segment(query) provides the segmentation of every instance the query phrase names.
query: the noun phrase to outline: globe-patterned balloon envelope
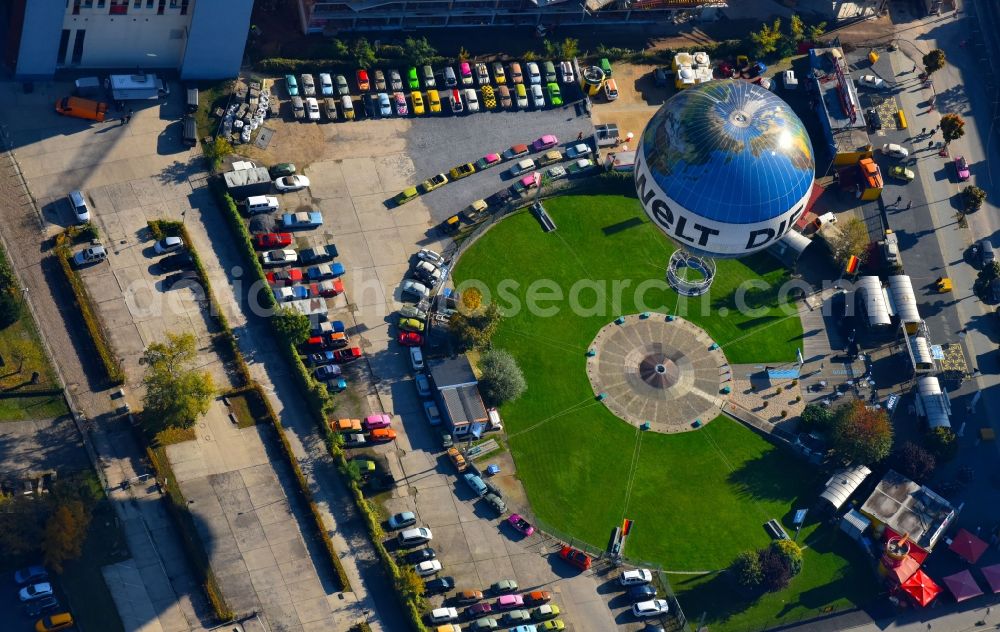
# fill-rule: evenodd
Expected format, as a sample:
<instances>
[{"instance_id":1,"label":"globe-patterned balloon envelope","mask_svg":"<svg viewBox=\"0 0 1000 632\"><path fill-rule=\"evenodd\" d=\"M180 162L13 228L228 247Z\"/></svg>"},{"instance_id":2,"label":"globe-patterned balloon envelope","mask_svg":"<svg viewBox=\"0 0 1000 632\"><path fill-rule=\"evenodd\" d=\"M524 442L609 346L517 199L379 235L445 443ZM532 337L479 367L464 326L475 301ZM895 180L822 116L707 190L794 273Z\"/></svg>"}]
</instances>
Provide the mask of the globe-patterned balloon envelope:
<instances>
[{"instance_id":1,"label":"globe-patterned balloon envelope","mask_svg":"<svg viewBox=\"0 0 1000 632\"><path fill-rule=\"evenodd\" d=\"M758 85L740 80L720 80L694 86L671 97L652 118L642 134L635 165L635 184L646 213L680 248L699 255L716 258L741 257L760 250L780 239L803 213L808 202L814 178L814 157L811 142L801 121L781 98Z\"/></svg>"}]
</instances>

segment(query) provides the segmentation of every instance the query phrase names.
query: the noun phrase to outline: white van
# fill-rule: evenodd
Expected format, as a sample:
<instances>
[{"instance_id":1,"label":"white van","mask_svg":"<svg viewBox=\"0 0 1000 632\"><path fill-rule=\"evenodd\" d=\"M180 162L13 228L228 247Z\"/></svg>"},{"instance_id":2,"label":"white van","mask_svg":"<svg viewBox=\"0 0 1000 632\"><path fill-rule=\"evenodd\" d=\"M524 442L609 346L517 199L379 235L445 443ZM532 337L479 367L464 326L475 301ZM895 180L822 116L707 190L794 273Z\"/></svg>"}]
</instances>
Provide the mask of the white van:
<instances>
[{"instance_id":1,"label":"white van","mask_svg":"<svg viewBox=\"0 0 1000 632\"><path fill-rule=\"evenodd\" d=\"M355 117L353 102L349 95L344 95L341 100L343 110L344 118L352 121Z\"/></svg>"},{"instance_id":2,"label":"white van","mask_svg":"<svg viewBox=\"0 0 1000 632\"><path fill-rule=\"evenodd\" d=\"M607 100L612 101L617 99L619 95L616 84L614 79L608 79L605 84L604 89Z\"/></svg>"},{"instance_id":3,"label":"white van","mask_svg":"<svg viewBox=\"0 0 1000 632\"><path fill-rule=\"evenodd\" d=\"M432 540L433 536L431 530L425 527L416 527L418 528L407 529L400 532L397 537L398 541L401 546L410 547L426 543Z\"/></svg>"},{"instance_id":4,"label":"white van","mask_svg":"<svg viewBox=\"0 0 1000 632\"><path fill-rule=\"evenodd\" d=\"M246 210L249 215L253 215L261 213L269 213L279 210L279 203L277 197L260 195L248 197L246 201Z\"/></svg>"}]
</instances>

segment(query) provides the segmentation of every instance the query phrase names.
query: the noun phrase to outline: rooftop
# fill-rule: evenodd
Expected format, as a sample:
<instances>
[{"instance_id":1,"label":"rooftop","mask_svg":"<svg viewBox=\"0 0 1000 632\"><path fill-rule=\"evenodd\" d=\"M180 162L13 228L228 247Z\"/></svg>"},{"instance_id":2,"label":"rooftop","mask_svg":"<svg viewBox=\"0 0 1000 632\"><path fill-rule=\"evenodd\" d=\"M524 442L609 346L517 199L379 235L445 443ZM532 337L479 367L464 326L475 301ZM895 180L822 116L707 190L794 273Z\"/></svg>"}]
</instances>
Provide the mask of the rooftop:
<instances>
[{"instance_id":1,"label":"rooftop","mask_svg":"<svg viewBox=\"0 0 1000 632\"><path fill-rule=\"evenodd\" d=\"M957 514L949 502L929 489L910 480L893 470L889 470L861 508L862 513L887 526L900 534L906 534L919 546L927 550L931 550Z\"/></svg>"},{"instance_id":2,"label":"rooftop","mask_svg":"<svg viewBox=\"0 0 1000 632\"><path fill-rule=\"evenodd\" d=\"M441 395L446 415L452 426L456 426L473 423L485 423L488 418L487 412L477 387L473 386L463 386L442 391Z\"/></svg>"},{"instance_id":3,"label":"rooftop","mask_svg":"<svg viewBox=\"0 0 1000 632\"><path fill-rule=\"evenodd\" d=\"M476 385L478 381L466 356L460 355L454 357L430 363L430 372L436 386L439 390L443 390L468 385Z\"/></svg>"},{"instance_id":4,"label":"rooftop","mask_svg":"<svg viewBox=\"0 0 1000 632\"><path fill-rule=\"evenodd\" d=\"M856 86L850 76L843 52L840 48L818 48L810 50L810 60L811 74L821 96L816 105L837 153L849 153L863 150L870 145L865 116L859 100Z\"/></svg>"}]
</instances>

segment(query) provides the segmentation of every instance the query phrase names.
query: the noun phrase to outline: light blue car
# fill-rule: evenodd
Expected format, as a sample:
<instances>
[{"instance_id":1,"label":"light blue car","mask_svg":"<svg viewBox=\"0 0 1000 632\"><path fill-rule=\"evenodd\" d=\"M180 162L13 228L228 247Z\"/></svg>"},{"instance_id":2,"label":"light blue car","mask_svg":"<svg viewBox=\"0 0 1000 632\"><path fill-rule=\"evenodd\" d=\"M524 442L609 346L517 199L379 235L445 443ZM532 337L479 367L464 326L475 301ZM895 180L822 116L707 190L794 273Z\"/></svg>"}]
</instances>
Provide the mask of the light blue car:
<instances>
[{"instance_id":1,"label":"light blue car","mask_svg":"<svg viewBox=\"0 0 1000 632\"><path fill-rule=\"evenodd\" d=\"M282 225L287 230L316 228L323 224L323 220L322 213L318 211L304 211L300 212L282 214Z\"/></svg>"},{"instance_id":2,"label":"light blue car","mask_svg":"<svg viewBox=\"0 0 1000 632\"><path fill-rule=\"evenodd\" d=\"M299 91L298 84L297 80L294 75L288 74L290 75L285 75L286 86L289 96L299 96Z\"/></svg>"}]
</instances>

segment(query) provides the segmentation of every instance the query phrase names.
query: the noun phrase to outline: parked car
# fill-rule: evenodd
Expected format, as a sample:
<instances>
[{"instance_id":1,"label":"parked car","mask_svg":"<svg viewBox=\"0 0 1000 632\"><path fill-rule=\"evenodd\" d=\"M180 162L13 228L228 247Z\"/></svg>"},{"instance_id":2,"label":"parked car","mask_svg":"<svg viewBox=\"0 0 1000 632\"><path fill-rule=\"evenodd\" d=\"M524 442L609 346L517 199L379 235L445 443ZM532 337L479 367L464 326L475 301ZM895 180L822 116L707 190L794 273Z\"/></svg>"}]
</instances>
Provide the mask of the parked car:
<instances>
[{"instance_id":1,"label":"parked car","mask_svg":"<svg viewBox=\"0 0 1000 632\"><path fill-rule=\"evenodd\" d=\"M417 575L424 577L436 574L442 570L442 565L440 561L435 559L426 561L416 564L413 568Z\"/></svg>"},{"instance_id":2,"label":"parked car","mask_svg":"<svg viewBox=\"0 0 1000 632\"><path fill-rule=\"evenodd\" d=\"M516 192L521 193L527 190L538 186L537 173L533 173L522 177L513 184L512 187Z\"/></svg>"},{"instance_id":3,"label":"parked car","mask_svg":"<svg viewBox=\"0 0 1000 632\"><path fill-rule=\"evenodd\" d=\"M381 70L375 70L374 75L375 78L374 83L374 90L380 92L385 92L387 89L387 84L384 72Z\"/></svg>"},{"instance_id":4,"label":"parked car","mask_svg":"<svg viewBox=\"0 0 1000 632\"><path fill-rule=\"evenodd\" d=\"M492 86L488 85L484 85L481 89L483 99L482 100L483 107L487 110L492 110L496 109L497 104L494 90Z\"/></svg>"},{"instance_id":5,"label":"parked car","mask_svg":"<svg viewBox=\"0 0 1000 632\"><path fill-rule=\"evenodd\" d=\"M303 250L299 253L301 262L306 265L312 264L316 264L330 261L337 257L339 253L335 244L328 244L327 245L310 248ZM286 245L291 243L291 233L282 233L279 235L286 235L288 239L288 244L281 244Z\"/></svg>"},{"instance_id":6,"label":"parked car","mask_svg":"<svg viewBox=\"0 0 1000 632\"><path fill-rule=\"evenodd\" d=\"M408 299L418 301L429 296L429 289L420 282L413 279L404 279L401 286L401 295L404 301Z\"/></svg>"},{"instance_id":7,"label":"parked car","mask_svg":"<svg viewBox=\"0 0 1000 632\"><path fill-rule=\"evenodd\" d=\"M397 206L404 204L415 199L420 195L416 187L408 187L398 194L393 199Z\"/></svg>"},{"instance_id":8,"label":"parked car","mask_svg":"<svg viewBox=\"0 0 1000 632\"><path fill-rule=\"evenodd\" d=\"M537 63L533 62L528 62L526 66L530 84L535 85L541 85L541 75Z\"/></svg>"},{"instance_id":9,"label":"parked car","mask_svg":"<svg viewBox=\"0 0 1000 632\"><path fill-rule=\"evenodd\" d=\"M481 171L501 163L502 159L500 155L496 153L490 153L480 159L474 164L476 171Z\"/></svg>"},{"instance_id":10,"label":"parked car","mask_svg":"<svg viewBox=\"0 0 1000 632\"><path fill-rule=\"evenodd\" d=\"M452 180L458 180L473 174L476 170L474 165L471 163L464 163L466 164L459 165L451 169L448 174Z\"/></svg>"},{"instance_id":11,"label":"parked car","mask_svg":"<svg viewBox=\"0 0 1000 632\"><path fill-rule=\"evenodd\" d=\"M587 570L591 567L592 559L585 552L565 544L560 551L559 556L567 562L581 570Z\"/></svg>"},{"instance_id":12,"label":"parked car","mask_svg":"<svg viewBox=\"0 0 1000 632\"><path fill-rule=\"evenodd\" d=\"M342 75L336 75L335 80L336 88L338 96L346 96L350 94L350 90L346 78Z\"/></svg>"},{"instance_id":13,"label":"parked car","mask_svg":"<svg viewBox=\"0 0 1000 632\"><path fill-rule=\"evenodd\" d=\"M440 577L425 582L425 591L429 594L436 594L446 592L454 588L455 584L453 578L449 577Z\"/></svg>"},{"instance_id":14,"label":"parked car","mask_svg":"<svg viewBox=\"0 0 1000 632\"><path fill-rule=\"evenodd\" d=\"M515 594L505 594L497 598L496 605L497 609L506 610L517 608L522 608L524 605L524 601L522 596Z\"/></svg>"},{"instance_id":15,"label":"parked car","mask_svg":"<svg viewBox=\"0 0 1000 632\"><path fill-rule=\"evenodd\" d=\"M160 255L176 251L182 249L184 246L183 240L177 236L168 236L158 241L154 245L154 250L155 254Z\"/></svg>"},{"instance_id":16,"label":"parked car","mask_svg":"<svg viewBox=\"0 0 1000 632\"><path fill-rule=\"evenodd\" d=\"M379 108L379 112L382 117L389 117L393 115L392 106L388 94L384 92L380 92L377 96Z\"/></svg>"},{"instance_id":17,"label":"parked car","mask_svg":"<svg viewBox=\"0 0 1000 632\"><path fill-rule=\"evenodd\" d=\"M444 68L443 72L444 84L446 88L453 88L457 86L457 80L456 75L453 68L449 66Z\"/></svg>"},{"instance_id":18,"label":"parked car","mask_svg":"<svg viewBox=\"0 0 1000 632\"><path fill-rule=\"evenodd\" d=\"M441 113L442 109L440 97L438 90L434 89L429 89L427 92L427 99L428 109L431 114Z\"/></svg>"},{"instance_id":19,"label":"parked car","mask_svg":"<svg viewBox=\"0 0 1000 632\"><path fill-rule=\"evenodd\" d=\"M493 612L493 605L487 602L480 602L482 603L477 603L470 606L465 610L465 615L467 619L474 619L489 615Z\"/></svg>"},{"instance_id":20,"label":"parked car","mask_svg":"<svg viewBox=\"0 0 1000 632\"><path fill-rule=\"evenodd\" d=\"M405 558L408 563L414 564L436 558L436 552L430 548L422 548L411 552L406 555Z\"/></svg>"},{"instance_id":21,"label":"parked car","mask_svg":"<svg viewBox=\"0 0 1000 632\"><path fill-rule=\"evenodd\" d=\"M485 502L491 507L500 515L506 512L506 506L505 502L501 497L494 493L487 493L484 498Z\"/></svg>"},{"instance_id":22,"label":"parked car","mask_svg":"<svg viewBox=\"0 0 1000 632\"><path fill-rule=\"evenodd\" d=\"M61 609L61 605L55 596L49 596L28 602L25 606L25 614L29 617L36 617L46 613L50 613L55 612Z\"/></svg>"},{"instance_id":23,"label":"parked car","mask_svg":"<svg viewBox=\"0 0 1000 632\"><path fill-rule=\"evenodd\" d=\"M527 623L532 619L529 611L525 609L516 609L506 612L503 616L503 620L508 624L516 624Z\"/></svg>"},{"instance_id":24,"label":"parked car","mask_svg":"<svg viewBox=\"0 0 1000 632\"><path fill-rule=\"evenodd\" d=\"M911 182L915 177L915 173L911 170L901 165L895 165L890 168L890 176L896 179L906 182Z\"/></svg>"},{"instance_id":25,"label":"parked car","mask_svg":"<svg viewBox=\"0 0 1000 632\"><path fill-rule=\"evenodd\" d=\"M297 80L294 75L288 74L290 75L285 75L286 89L290 97L299 96L300 94Z\"/></svg>"},{"instance_id":26,"label":"parked car","mask_svg":"<svg viewBox=\"0 0 1000 632\"><path fill-rule=\"evenodd\" d=\"M68 629L74 626L75 623L71 614L65 612L56 614L49 615L42 618L37 621L34 628L36 632L55 632Z\"/></svg>"},{"instance_id":27,"label":"parked car","mask_svg":"<svg viewBox=\"0 0 1000 632\"><path fill-rule=\"evenodd\" d=\"M455 594L455 600L461 604L469 604L478 602L482 600L484 596L482 592L478 590L464 590Z\"/></svg>"},{"instance_id":28,"label":"parked car","mask_svg":"<svg viewBox=\"0 0 1000 632\"><path fill-rule=\"evenodd\" d=\"M515 84L519 84L523 83L523 76L520 64L518 62L514 62L509 65L509 73L511 76L511 81Z\"/></svg>"},{"instance_id":29,"label":"parked car","mask_svg":"<svg viewBox=\"0 0 1000 632\"><path fill-rule=\"evenodd\" d=\"M281 249L277 250L272 250L261 253L260 257L262 266L277 266L295 264L298 260L298 253L292 249Z\"/></svg>"},{"instance_id":30,"label":"parked car","mask_svg":"<svg viewBox=\"0 0 1000 632\"><path fill-rule=\"evenodd\" d=\"M510 175L515 177L534 170L536 167L535 161L529 158L525 158L514 164L509 170Z\"/></svg>"},{"instance_id":31,"label":"parked car","mask_svg":"<svg viewBox=\"0 0 1000 632\"><path fill-rule=\"evenodd\" d=\"M957 176L960 181L967 181L970 177L970 171L966 159L962 156L957 156L954 160L954 165L956 170Z\"/></svg>"},{"instance_id":32,"label":"parked car","mask_svg":"<svg viewBox=\"0 0 1000 632\"><path fill-rule=\"evenodd\" d=\"M473 113L479 111L479 104L478 97L475 90L470 88L464 90L464 96L468 112Z\"/></svg>"},{"instance_id":33,"label":"parked car","mask_svg":"<svg viewBox=\"0 0 1000 632\"><path fill-rule=\"evenodd\" d=\"M448 183L448 178L446 174L440 173L424 181L421 185L425 193L438 188Z\"/></svg>"},{"instance_id":34,"label":"parked car","mask_svg":"<svg viewBox=\"0 0 1000 632\"><path fill-rule=\"evenodd\" d=\"M484 617L474 621L469 625L468 630L475 632L490 631L497 630L499 625L497 619L490 617Z\"/></svg>"},{"instance_id":35,"label":"parked car","mask_svg":"<svg viewBox=\"0 0 1000 632\"><path fill-rule=\"evenodd\" d=\"M577 173L588 169L594 166L594 162L587 158L581 158L569 163L567 169L569 173Z\"/></svg>"},{"instance_id":36,"label":"parked car","mask_svg":"<svg viewBox=\"0 0 1000 632\"><path fill-rule=\"evenodd\" d=\"M365 69L358 69L356 72L356 81L361 92L368 92L370 89L370 83L368 74Z\"/></svg>"},{"instance_id":37,"label":"parked car","mask_svg":"<svg viewBox=\"0 0 1000 632\"><path fill-rule=\"evenodd\" d=\"M661 599L656 599L637 603L633 605L632 610L633 615L640 618L663 615L667 613L669 609L669 604L667 600Z\"/></svg>"},{"instance_id":38,"label":"parked car","mask_svg":"<svg viewBox=\"0 0 1000 632\"><path fill-rule=\"evenodd\" d=\"M418 260L422 261L426 261L435 265L436 266L441 266L445 265L446 261L442 255L433 250L424 248L418 251L416 255Z\"/></svg>"},{"instance_id":39,"label":"parked car","mask_svg":"<svg viewBox=\"0 0 1000 632\"><path fill-rule=\"evenodd\" d=\"M419 373L414 377L415 387L419 396L423 398L432 396L432 392L428 378L424 373Z\"/></svg>"},{"instance_id":40,"label":"parked car","mask_svg":"<svg viewBox=\"0 0 1000 632\"><path fill-rule=\"evenodd\" d=\"M452 446L447 449L446 453L453 466L454 466L457 472L462 473L469 467L464 456L456 447Z\"/></svg>"},{"instance_id":41,"label":"parked car","mask_svg":"<svg viewBox=\"0 0 1000 632\"><path fill-rule=\"evenodd\" d=\"M19 590L19 598L21 602L27 602L32 601L53 595L53 590L51 584L47 582L42 582L27 585Z\"/></svg>"},{"instance_id":42,"label":"parked car","mask_svg":"<svg viewBox=\"0 0 1000 632\"><path fill-rule=\"evenodd\" d=\"M423 115L426 111L423 99L421 93L418 91L411 91L411 100L413 107L413 111L414 115L419 116Z\"/></svg>"},{"instance_id":43,"label":"parked car","mask_svg":"<svg viewBox=\"0 0 1000 632\"><path fill-rule=\"evenodd\" d=\"M904 159L908 157L909 153L907 149L895 143L887 143L882 145L882 153L896 159Z\"/></svg>"},{"instance_id":44,"label":"parked car","mask_svg":"<svg viewBox=\"0 0 1000 632\"><path fill-rule=\"evenodd\" d=\"M860 77L858 81L859 85L866 88L875 89L881 89L885 87L885 81L876 75L872 74L865 74Z\"/></svg>"},{"instance_id":45,"label":"parked car","mask_svg":"<svg viewBox=\"0 0 1000 632\"><path fill-rule=\"evenodd\" d=\"M314 80L312 74L301 74L301 87L303 96L315 96L316 92Z\"/></svg>"},{"instance_id":46,"label":"parked car","mask_svg":"<svg viewBox=\"0 0 1000 632\"><path fill-rule=\"evenodd\" d=\"M558 107L563 105L563 100L561 95L561 91L557 83L551 82L546 85L549 102L553 107Z\"/></svg>"},{"instance_id":47,"label":"parked car","mask_svg":"<svg viewBox=\"0 0 1000 632\"><path fill-rule=\"evenodd\" d=\"M392 530L401 529L416 524L416 515L412 512L401 512L393 515L389 518L387 523L391 531Z\"/></svg>"},{"instance_id":48,"label":"parked car","mask_svg":"<svg viewBox=\"0 0 1000 632\"><path fill-rule=\"evenodd\" d=\"M404 116L408 115L408 108L404 92L398 91L393 93L393 100L396 114L399 116Z\"/></svg>"},{"instance_id":49,"label":"parked car","mask_svg":"<svg viewBox=\"0 0 1000 632\"><path fill-rule=\"evenodd\" d=\"M574 159L587 156L592 153L591 147L585 143L577 143L567 149L566 154L567 158Z\"/></svg>"},{"instance_id":50,"label":"parked car","mask_svg":"<svg viewBox=\"0 0 1000 632\"><path fill-rule=\"evenodd\" d=\"M575 82L575 75L571 61L562 61L560 64L560 71L562 82L567 84L571 84Z\"/></svg>"},{"instance_id":51,"label":"parked car","mask_svg":"<svg viewBox=\"0 0 1000 632\"><path fill-rule=\"evenodd\" d=\"M320 94L323 96L332 96L334 93L333 83L330 74L326 73L319 73Z\"/></svg>"},{"instance_id":52,"label":"parked car","mask_svg":"<svg viewBox=\"0 0 1000 632\"><path fill-rule=\"evenodd\" d=\"M436 405L433 401L424 401L423 404L424 411L430 425L433 426L438 426L442 424L442 417Z\"/></svg>"},{"instance_id":53,"label":"parked car","mask_svg":"<svg viewBox=\"0 0 1000 632\"><path fill-rule=\"evenodd\" d=\"M563 155L561 151L557 149L552 149L554 150L547 151L544 155L537 159L538 166L544 166L558 162L563 159Z\"/></svg>"},{"instance_id":54,"label":"parked car","mask_svg":"<svg viewBox=\"0 0 1000 632\"><path fill-rule=\"evenodd\" d=\"M342 374L342 369L339 365L333 364L326 364L318 367L315 373L316 380L325 381L340 377ZM332 358L332 352L327 351L322 353L330 353Z\"/></svg>"},{"instance_id":55,"label":"parked car","mask_svg":"<svg viewBox=\"0 0 1000 632\"><path fill-rule=\"evenodd\" d=\"M464 475L463 479L470 489L480 497L484 496L487 492L487 487L480 476L472 472L469 472Z\"/></svg>"},{"instance_id":56,"label":"parked car","mask_svg":"<svg viewBox=\"0 0 1000 632\"><path fill-rule=\"evenodd\" d=\"M544 632L551 631L560 631L565 630L565 624L562 620L556 619L552 620L546 621L537 626L536 631L540 630Z\"/></svg>"},{"instance_id":57,"label":"parked car","mask_svg":"<svg viewBox=\"0 0 1000 632\"><path fill-rule=\"evenodd\" d=\"M648 584L638 584L630 587L627 591L627 596L632 603L637 603L642 601L646 601L657 598L657 591L654 585Z\"/></svg>"},{"instance_id":58,"label":"parked car","mask_svg":"<svg viewBox=\"0 0 1000 632\"><path fill-rule=\"evenodd\" d=\"M410 347L409 351L410 353L410 361L411 367L414 372L419 372L425 370L425 363L422 352L419 347Z\"/></svg>"},{"instance_id":59,"label":"parked car","mask_svg":"<svg viewBox=\"0 0 1000 632\"><path fill-rule=\"evenodd\" d=\"M86 200L81 190L75 190L69 193L68 198L70 205L76 219L77 223L85 223L91 220L90 211Z\"/></svg>"},{"instance_id":60,"label":"parked car","mask_svg":"<svg viewBox=\"0 0 1000 632\"><path fill-rule=\"evenodd\" d=\"M157 265L158 272L162 273L173 272L185 269L193 268L195 262L189 252L179 252L167 256L160 259Z\"/></svg>"},{"instance_id":61,"label":"parked car","mask_svg":"<svg viewBox=\"0 0 1000 632\"><path fill-rule=\"evenodd\" d=\"M647 584L652 581L652 574L649 570L640 568L641 569L625 570L619 577L619 583L623 586L627 586Z\"/></svg>"},{"instance_id":62,"label":"parked car","mask_svg":"<svg viewBox=\"0 0 1000 632\"><path fill-rule=\"evenodd\" d=\"M503 154L503 158L506 160L510 160L524 156L530 153L530 149L528 145L524 144L517 144L519 145L514 145L507 149Z\"/></svg>"},{"instance_id":63,"label":"parked car","mask_svg":"<svg viewBox=\"0 0 1000 632\"><path fill-rule=\"evenodd\" d=\"M453 114L458 114L464 111L464 107L459 90L455 89L449 91L449 102L450 108Z\"/></svg>"},{"instance_id":64,"label":"parked car","mask_svg":"<svg viewBox=\"0 0 1000 632\"><path fill-rule=\"evenodd\" d=\"M447 623L458 619L458 612L456 608L452 607L441 607L432 610L428 617L429 621L433 624Z\"/></svg>"},{"instance_id":65,"label":"parked car","mask_svg":"<svg viewBox=\"0 0 1000 632\"><path fill-rule=\"evenodd\" d=\"M502 63L498 62L494 62L492 65L494 80L498 85L502 85L506 83L506 74L503 67Z\"/></svg>"},{"instance_id":66,"label":"parked car","mask_svg":"<svg viewBox=\"0 0 1000 632\"><path fill-rule=\"evenodd\" d=\"M343 264L338 262L320 264L307 268L305 273L307 278L312 282L337 278L343 275L346 270Z\"/></svg>"},{"instance_id":67,"label":"parked car","mask_svg":"<svg viewBox=\"0 0 1000 632\"><path fill-rule=\"evenodd\" d=\"M512 109L513 105L512 103L511 90L505 85L500 85L497 90L500 107L506 109Z\"/></svg>"},{"instance_id":68,"label":"parked car","mask_svg":"<svg viewBox=\"0 0 1000 632\"><path fill-rule=\"evenodd\" d=\"M294 119L305 119L306 113L305 108L305 104L302 98L298 96L293 96L290 100Z\"/></svg>"},{"instance_id":69,"label":"parked car","mask_svg":"<svg viewBox=\"0 0 1000 632\"><path fill-rule=\"evenodd\" d=\"M320 118L320 108L317 99L313 97L309 97L305 99L307 116L309 120L318 121Z\"/></svg>"},{"instance_id":70,"label":"parked car","mask_svg":"<svg viewBox=\"0 0 1000 632\"><path fill-rule=\"evenodd\" d=\"M546 104L543 91L541 86L536 84L532 84L530 89L533 106L537 109L541 109L545 107Z\"/></svg>"},{"instance_id":71,"label":"parked car","mask_svg":"<svg viewBox=\"0 0 1000 632\"><path fill-rule=\"evenodd\" d=\"M551 604L545 604L547 605L542 605L535 608L530 611L533 620L538 621L542 621L556 618L560 613L560 609L557 605Z\"/></svg>"},{"instance_id":72,"label":"parked car","mask_svg":"<svg viewBox=\"0 0 1000 632\"><path fill-rule=\"evenodd\" d=\"M536 139L531 146L531 151L536 152L549 149L559 144L559 140L555 135L547 134Z\"/></svg>"},{"instance_id":73,"label":"parked car","mask_svg":"<svg viewBox=\"0 0 1000 632\"><path fill-rule=\"evenodd\" d=\"M44 566L38 565L35 565L17 570L14 574L14 581L17 585L21 586L43 582L48 579L48 572Z\"/></svg>"},{"instance_id":74,"label":"parked car","mask_svg":"<svg viewBox=\"0 0 1000 632\"><path fill-rule=\"evenodd\" d=\"M281 192L288 192L295 191L306 188L310 186L310 182L307 177L300 175L292 175L281 177L274 181L276 189Z\"/></svg>"},{"instance_id":75,"label":"parked car","mask_svg":"<svg viewBox=\"0 0 1000 632\"><path fill-rule=\"evenodd\" d=\"M373 430L370 435L370 441L375 442L386 442L395 440L397 436L395 430L388 428L379 429Z\"/></svg>"},{"instance_id":76,"label":"parked car","mask_svg":"<svg viewBox=\"0 0 1000 632\"><path fill-rule=\"evenodd\" d=\"M534 605L547 603L551 600L552 596L549 591L538 590L525 594L525 600L529 605L534 604ZM513 516L518 514L513 514Z\"/></svg>"},{"instance_id":77,"label":"parked car","mask_svg":"<svg viewBox=\"0 0 1000 632\"><path fill-rule=\"evenodd\" d=\"M547 176L552 180L556 180L567 176L567 171L563 166L559 165L554 166L549 168L546 172Z\"/></svg>"},{"instance_id":78,"label":"parked car","mask_svg":"<svg viewBox=\"0 0 1000 632\"><path fill-rule=\"evenodd\" d=\"M422 77L425 88L431 89L436 88L436 80L434 75L433 68L429 65L423 65L421 71Z\"/></svg>"},{"instance_id":79,"label":"parked car","mask_svg":"<svg viewBox=\"0 0 1000 632\"><path fill-rule=\"evenodd\" d=\"M402 79L399 72L392 68L389 72L389 79L390 89L395 92L403 90L403 84Z\"/></svg>"},{"instance_id":80,"label":"parked car","mask_svg":"<svg viewBox=\"0 0 1000 632\"><path fill-rule=\"evenodd\" d=\"M534 533L535 529L525 518L518 514L515 513L508 517L507 522L510 526L520 533L526 536L530 536Z\"/></svg>"},{"instance_id":81,"label":"parked car","mask_svg":"<svg viewBox=\"0 0 1000 632\"><path fill-rule=\"evenodd\" d=\"M468 62L461 62L459 66L459 76L460 76L462 85L467 86L473 85L473 75L471 67Z\"/></svg>"},{"instance_id":82,"label":"parked car","mask_svg":"<svg viewBox=\"0 0 1000 632\"><path fill-rule=\"evenodd\" d=\"M398 310L398 314L402 317L412 318L416 318L420 320L426 320L427 316L427 312L411 304L405 304Z\"/></svg>"},{"instance_id":83,"label":"parked car","mask_svg":"<svg viewBox=\"0 0 1000 632\"><path fill-rule=\"evenodd\" d=\"M322 213L318 211L303 211L299 212L282 214L281 219L283 229L290 230L306 229L317 228L323 224L323 220Z\"/></svg>"},{"instance_id":84,"label":"parked car","mask_svg":"<svg viewBox=\"0 0 1000 632\"><path fill-rule=\"evenodd\" d=\"M424 323L419 320L411 318L399 318L398 325L399 329L405 331L421 333L424 331L425 327Z\"/></svg>"},{"instance_id":85,"label":"parked car","mask_svg":"<svg viewBox=\"0 0 1000 632\"><path fill-rule=\"evenodd\" d=\"M266 273L266 279L270 285L279 287L286 286L290 286L303 281L304 276L302 270L292 269Z\"/></svg>"},{"instance_id":86,"label":"parked car","mask_svg":"<svg viewBox=\"0 0 1000 632\"><path fill-rule=\"evenodd\" d=\"M277 178L295 174L296 170L296 166L292 163L285 162L276 164L269 168L269 174L271 178Z\"/></svg>"},{"instance_id":87,"label":"parked car","mask_svg":"<svg viewBox=\"0 0 1000 632\"><path fill-rule=\"evenodd\" d=\"M350 348L341 349L334 352L335 362L349 362L361 357L362 353L359 347L348 347Z\"/></svg>"},{"instance_id":88,"label":"parked car","mask_svg":"<svg viewBox=\"0 0 1000 632\"><path fill-rule=\"evenodd\" d=\"M478 85L483 86L489 85L490 81L488 69L486 63L475 63L475 74Z\"/></svg>"},{"instance_id":89,"label":"parked car","mask_svg":"<svg viewBox=\"0 0 1000 632\"><path fill-rule=\"evenodd\" d=\"M519 83L515 85L515 95L517 107L523 110L529 108L529 102L526 88L524 84Z\"/></svg>"},{"instance_id":90,"label":"parked car","mask_svg":"<svg viewBox=\"0 0 1000 632\"><path fill-rule=\"evenodd\" d=\"M418 347L424 345L424 336L418 333L407 331L402 331L397 336L397 341L400 345L410 347Z\"/></svg>"},{"instance_id":91,"label":"parked car","mask_svg":"<svg viewBox=\"0 0 1000 632\"><path fill-rule=\"evenodd\" d=\"M439 283L442 277L442 273L441 269L428 262L422 261L417 263L413 270L413 275L420 281L429 287L434 287Z\"/></svg>"}]
</instances>

